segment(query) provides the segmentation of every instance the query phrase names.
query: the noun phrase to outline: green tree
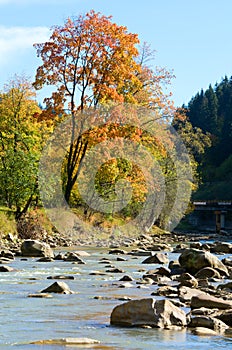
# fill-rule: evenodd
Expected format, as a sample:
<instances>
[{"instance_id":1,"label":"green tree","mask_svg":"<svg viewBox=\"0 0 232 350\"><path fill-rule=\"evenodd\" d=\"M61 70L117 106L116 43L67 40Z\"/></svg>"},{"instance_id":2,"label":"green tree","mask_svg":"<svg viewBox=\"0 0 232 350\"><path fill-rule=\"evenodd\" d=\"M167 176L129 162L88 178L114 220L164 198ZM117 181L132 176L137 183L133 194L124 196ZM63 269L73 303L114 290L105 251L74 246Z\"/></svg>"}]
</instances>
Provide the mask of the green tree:
<instances>
[{"instance_id":1,"label":"green tree","mask_svg":"<svg viewBox=\"0 0 232 350\"><path fill-rule=\"evenodd\" d=\"M4 91L0 93L0 184L1 192L0 199L2 204L7 206L15 212L16 219L18 219L27 211L30 206L36 199L38 195L37 190L37 173L39 157L44 140L46 129L42 124L37 122L36 116L41 112L35 100L35 94L31 85L27 79L15 76L13 80L6 85Z\"/></svg>"}]
</instances>

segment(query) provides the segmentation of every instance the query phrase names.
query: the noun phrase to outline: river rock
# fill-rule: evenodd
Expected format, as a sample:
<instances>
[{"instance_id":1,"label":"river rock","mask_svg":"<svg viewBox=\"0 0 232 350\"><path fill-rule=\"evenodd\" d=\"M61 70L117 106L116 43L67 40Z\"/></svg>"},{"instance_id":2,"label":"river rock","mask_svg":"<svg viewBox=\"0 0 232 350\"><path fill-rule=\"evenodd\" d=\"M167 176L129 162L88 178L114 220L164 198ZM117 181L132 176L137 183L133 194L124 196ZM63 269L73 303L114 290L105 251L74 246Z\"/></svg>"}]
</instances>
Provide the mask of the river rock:
<instances>
[{"instance_id":1,"label":"river rock","mask_svg":"<svg viewBox=\"0 0 232 350\"><path fill-rule=\"evenodd\" d=\"M91 255L87 252L82 250L79 250L74 252L77 256L84 257L88 257Z\"/></svg>"},{"instance_id":2,"label":"river rock","mask_svg":"<svg viewBox=\"0 0 232 350\"><path fill-rule=\"evenodd\" d=\"M151 245L153 246L149 247L149 250L154 251L167 251L172 252L173 250L173 248L168 244L162 243L158 243L160 244Z\"/></svg>"},{"instance_id":3,"label":"river rock","mask_svg":"<svg viewBox=\"0 0 232 350\"><path fill-rule=\"evenodd\" d=\"M180 286L186 286L190 288L196 288L198 287L198 283L197 279L190 274L188 273L184 273L180 275L177 279L180 283Z\"/></svg>"},{"instance_id":4,"label":"river rock","mask_svg":"<svg viewBox=\"0 0 232 350\"><path fill-rule=\"evenodd\" d=\"M203 327L196 327L191 330L192 333L199 336L218 336L218 333L215 331L211 329Z\"/></svg>"},{"instance_id":5,"label":"river rock","mask_svg":"<svg viewBox=\"0 0 232 350\"><path fill-rule=\"evenodd\" d=\"M2 252L1 250L0 257L1 259L4 258L11 260L14 260L15 256L14 258L14 253L8 250L3 250Z\"/></svg>"},{"instance_id":6,"label":"river rock","mask_svg":"<svg viewBox=\"0 0 232 350\"><path fill-rule=\"evenodd\" d=\"M223 242L215 242L211 247L210 251L213 253L224 254L228 254L232 253L232 245L231 243Z\"/></svg>"},{"instance_id":7,"label":"river rock","mask_svg":"<svg viewBox=\"0 0 232 350\"><path fill-rule=\"evenodd\" d=\"M122 254L121 255L127 254L127 251L120 249L113 249L109 251L109 254L116 255Z\"/></svg>"},{"instance_id":8,"label":"river rock","mask_svg":"<svg viewBox=\"0 0 232 350\"><path fill-rule=\"evenodd\" d=\"M232 282L228 282L228 283L218 285L218 287L216 288L221 289L227 289L232 290Z\"/></svg>"},{"instance_id":9,"label":"river rock","mask_svg":"<svg viewBox=\"0 0 232 350\"><path fill-rule=\"evenodd\" d=\"M166 254L162 253L157 253L145 259L142 263L145 264L166 264L170 261L169 260Z\"/></svg>"},{"instance_id":10,"label":"river rock","mask_svg":"<svg viewBox=\"0 0 232 350\"><path fill-rule=\"evenodd\" d=\"M53 276L48 276L47 279L51 279L66 280L73 280L75 279L74 276L68 275L55 275Z\"/></svg>"},{"instance_id":11,"label":"river rock","mask_svg":"<svg viewBox=\"0 0 232 350\"><path fill-rule=\"evenodd\" d=\"M218 319L222 321L230 327L232 327L232 309L228 309L230 310L224 310L216 311L214 315L213 316Z\"/></svg>"},{"instance_id":12,"label":"river rock","mask_svg":"<svg viewBox=\"0 0 232 350\"><path fill-rule=\"evenodd\" d=\"M171 273L171 275L179 275L187 271L182 267L178 261L170 261L168 267L170 269Z\"/></svg>"},{"instance_id":13,"label":"river rock","mask_svg":"<svg viewBox=\"0 0 232 350\"><path fill-rule=\"evenodd\" d=\"M14 268L13 268L9 266L2 265L1 267L0 265L0 272L10 272L14 271Z\"/></svg>"},{"instance_id":14,"label":"river rock","mask_svg":"<svg viewBox=\"0 0 232 350\"><path fill-rule=\"evenodd\" d=\"M232 258L230 257L228 258L223 258L222 260L223 264L227 266L228 268L228 266L231 267L232 267Z\"/></svg>"},{"instance_id":15,"label":"river rock","mask_svg":"<svg viewBox=\"0 0 232 350\"><path fill-rule=\"evenodd\" d=\"M221 333L222 332L223 332L228 328L230 328L224 322L216 318L207 316L194 316L196 317L192 317L190 323L187 325L190 327L203 327L208 328Z\"/></svg>"},{"instance_id":16,"label":"river rock","mask_svg":"<svg viewBox=\"0 0 232 350\"><path fill-rule=\"evenodd\" d=\"M200 279L211 278L215 278L219 279L221 278L220 273L216 270L210 267L205 267L200 270L195 274L195 278Z\"/></svg>"},{"instance_id":17,"label":"river rock","mask_svg":"<svg viewBox=\"0 0 232 350\"><path fill-rule=\"evenodd\" d=\"M54 293L67 294L71 294L73 293L70 289L68 285L64 282L54 282L54 283L45 289L40 292L43 293Z\"/></svg>"},{"instance_id":18,"label":"river rock","mask_svg":"<svg viewBox=\"0 0 232 350\"><path fill-rule=\"evenodd\" d=\"M198 289L190 288L185 286L181 286L178 290L178 295L181 302L190 302L193 297L196 296L203 294L207 294Z\"/></svg>"},{"instance_id":19,"label":"river rock","mask_svg":"<svg viewBox=\"0 0 232 350\"><path fill-rule=\"evenodd\" d=\"M192 297L191 302L191 309L199 308L203 307L207 308L226 309L232 309L232 301L227 301L221 298L218 298L205 293L203 293Z\"/></svg>"},{"instance_id":20,"label":"river rock","mask_svg":"<svg viewBox=\"0 0 232 350\"><path fill-rule=\"evenodd\" d=\"M159 288L156 291L151 294L151 295L164 296L174 296L176 297L178 293L177 289L175 287L167 286L163 286Z\"/></svg>"},{"instance_id":21,"label":"river rock","mask_svg":"<svg viewBox=\"0 0 232 350\"><path fill-rule=\"evenodd\" d=\"M35 344L50 345L48 344L57 345L62 345L66 346L75 345L83 345L98 344L101 342L99 341L94 339L86 338L63 338L59 339L55 339L41 340L29 343L31 344Z\"/></svg>"},{"instance_id":22,"label":"river rock","mask_svg":"<svg viewBox=\"0 0 232 350\"><path fill-rule=\"evenodd\" d=\"M196 249L187 249L180 255L179 259L180 265L186 269L186 271L194 275L195 274L200 270L205 267L211 267L219 271L221 275L224 275L228 276L228 271L225 265L215 256L209 252Z\"/></svg>"},{"instance_id":23,"label":"river rock","mask_svg":"<svg viewBox=\"0 0 232 350\"><path fill-rule=\"evenodd\" d=\"M132 277L128 275L124 275L119 281L133 281L133 278Z\"/></svg>"},{"instance_id":24,"label":"river rock","mask_svg":"<svg viewBox=\"0 0 232 350\"><path fill-rule=\"evenodd\" d=\"M85 262L74 252L71 252L67 253L64 259L64 261L71 262L75 262L79 264L85 264Z\"/></svg>"},{"instance_id":25,"label":"river rock","mask_svg":"<svg viewBox=\"0 0 232 350\"><path fill-rule=\"evenodd\" d=\"M155 300L151 298L146 298L148 299L133 300L122 304L115 307L112 312L110 322L112 325L125 326L148 326L162 328L167 328L171 326L186 326L186 315L184 311L174 305L171 301L167 300Z\"/></svg>"},{"instance_id":26,"label":"river rock","mask_svg":"<svg viewBox=\"0 0 232 350\"><path fill-rule=\"evenodd\" d=\"M27 257L47 257L54 258L54 255L52 250L48 244L37 240L26 240L22 243L21 248L21 252L22 256Z\"/></svg>"}]
</instances>

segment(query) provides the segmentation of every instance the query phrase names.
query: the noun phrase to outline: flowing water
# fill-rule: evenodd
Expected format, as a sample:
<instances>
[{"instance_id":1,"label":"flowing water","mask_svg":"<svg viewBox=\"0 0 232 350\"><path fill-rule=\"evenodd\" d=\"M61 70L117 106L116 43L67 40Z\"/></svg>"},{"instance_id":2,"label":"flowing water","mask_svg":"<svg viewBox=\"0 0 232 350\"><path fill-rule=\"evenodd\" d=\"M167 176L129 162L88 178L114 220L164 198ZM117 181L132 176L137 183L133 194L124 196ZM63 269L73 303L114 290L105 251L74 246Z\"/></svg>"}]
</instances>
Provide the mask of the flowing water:
<instances>
[{"instance_id":1,"label":"flowing water","mask_svg":"<svg viewBox=\"0 0 232 350\"><path fill-rule=\"evenodd\" d=\"M176 349L181 350L192 349L232 349L232 338L220 336L212 337L202 337L196 336L185 330L177 331L154 329L122 328L110 326L110 314L113 308L123 302L117 299L124 296L134 298L150 297L156 286L146 286L140 289L134 280L132 288L119 288L117 282L124 273L114 274L108 273L104 276L94 276L89 273L94 270L100 270L104 272L107 268L98 262L104 257L110 259L115 267L121 268L128 274L138 280L144 273L141 268L151 269L157 266L141 265L142 257L125 256L127 261L120 262L116 261L116 256L109 255L107 250L90 248L84 248L90 253L90 257L84 257L86 265L78 265L71 262L58 261L50 262L39 262L34 258L29 258L24 262L19 257L9 265L17 270L10 272L0 273L0 349L50 350L79 349L137 350L152 349ZM67 295L53 294L53 298L34 298L27 296L32 293L37 293L50 285L56 280L47 279L47 276L64 275L74 276L74 280L63 280L76 293ZM63 338L70 338L85 337L96 339L100 341L100 345L83 346L37 345L29 343L39 340ZM169 260L174 260L178 255L169 252ZM100 296L106 299L94 299Z\"/></svg>"}]
</instances>

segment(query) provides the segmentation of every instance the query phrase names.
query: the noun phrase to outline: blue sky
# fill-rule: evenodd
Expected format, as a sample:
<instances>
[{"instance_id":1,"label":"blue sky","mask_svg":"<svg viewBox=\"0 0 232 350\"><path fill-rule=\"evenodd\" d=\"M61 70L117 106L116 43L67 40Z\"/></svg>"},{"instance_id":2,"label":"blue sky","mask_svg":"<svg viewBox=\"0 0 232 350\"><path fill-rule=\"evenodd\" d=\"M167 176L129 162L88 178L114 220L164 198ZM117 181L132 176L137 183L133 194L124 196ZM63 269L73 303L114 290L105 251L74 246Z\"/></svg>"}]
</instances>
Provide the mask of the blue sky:
<instances>
[{"instance_id":1,"label":"blue sky","mask_svg":"<svg viewBox=\"0 0 232 350\"><path fill-rule=\"evenodd\" d=\"M0 89L15 74L25 74L33 79L36 69L41 63L36 54L33 44L48 40L51 26L56 25L62 25L68 16L77 16L93 9L107 15L112 15L115 23L122 25L126 25L129 31L138 34L141 42L145 41L151 44L152 48L156 50L156 58L153 64L173 70L176 77L172 83L173 100L177 106L187 103L201 88L206 89L210 83L214 84L222 79L225 75L232 76L232 24L231 20L232 0L197 0L193 1L179 0L88 0L0 0ZM37 99L42 99L43 94L39 94Z\"/></svg>"}]
</instances>

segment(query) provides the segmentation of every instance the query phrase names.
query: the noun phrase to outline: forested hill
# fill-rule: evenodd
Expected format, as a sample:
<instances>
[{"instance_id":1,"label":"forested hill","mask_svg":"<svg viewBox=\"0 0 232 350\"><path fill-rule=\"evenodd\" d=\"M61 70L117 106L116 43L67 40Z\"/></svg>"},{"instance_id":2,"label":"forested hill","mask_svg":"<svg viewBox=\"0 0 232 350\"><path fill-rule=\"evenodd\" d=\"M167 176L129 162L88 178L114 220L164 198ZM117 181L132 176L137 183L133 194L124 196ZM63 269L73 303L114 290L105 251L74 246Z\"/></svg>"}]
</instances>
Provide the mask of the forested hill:
<instances>
[{"instance_id":1,"label":"forested hill","mask_svg":"<svg viewBox=\"0 0 232 350\"><path fill-rule=\"evenodd\" d=\"M209 132L212 142L212 146L208 148L202 158L200 167L203 184L200 187L194 196L197 199L228 199L232 200L232 78L225 77L221 82L213 87L210 85L206 91L201 90L196 96L192 98L188 105L187 111L187 115L194 128L195 127L199 127L205 132Z\"/></svg>"}]
</instances>

